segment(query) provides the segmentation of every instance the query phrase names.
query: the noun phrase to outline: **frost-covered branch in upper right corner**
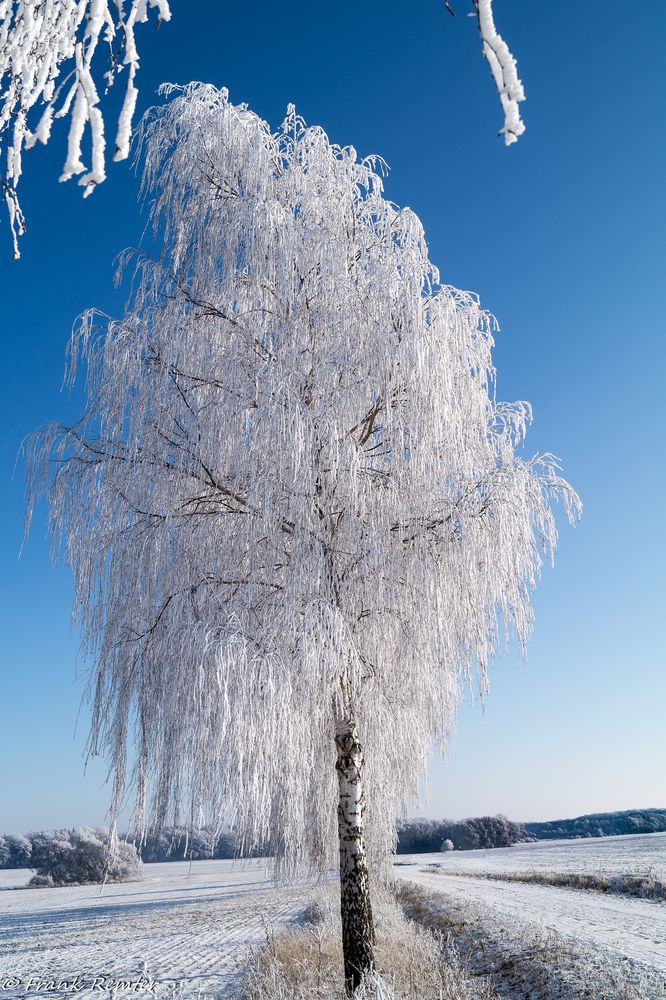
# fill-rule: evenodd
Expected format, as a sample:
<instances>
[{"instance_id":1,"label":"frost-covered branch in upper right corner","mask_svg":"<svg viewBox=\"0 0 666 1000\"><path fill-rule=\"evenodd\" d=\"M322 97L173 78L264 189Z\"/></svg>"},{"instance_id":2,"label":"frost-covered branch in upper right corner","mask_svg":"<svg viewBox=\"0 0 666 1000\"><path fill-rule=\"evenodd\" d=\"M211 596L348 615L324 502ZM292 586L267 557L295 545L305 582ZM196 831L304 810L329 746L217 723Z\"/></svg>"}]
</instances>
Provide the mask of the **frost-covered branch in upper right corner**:
<instances>
[{"instance_id":1,"label":"frost-covered branch in upper right corner","mask_svg":"<svg viewBox=\"0 0 666 1000\"><path fill-rule=\"evenodd\" d=\"M504 113L504 124L499 134L504 136L505 145L513 144L526 129L520 115L518 104L526 99L522 83L518 77L516 61L503 38L497 33L494 22L492 8L492 0L473 0L477 15L478 24L483 46L483 53L489 64L497 88Z\"/></svg>"}]
</instances>

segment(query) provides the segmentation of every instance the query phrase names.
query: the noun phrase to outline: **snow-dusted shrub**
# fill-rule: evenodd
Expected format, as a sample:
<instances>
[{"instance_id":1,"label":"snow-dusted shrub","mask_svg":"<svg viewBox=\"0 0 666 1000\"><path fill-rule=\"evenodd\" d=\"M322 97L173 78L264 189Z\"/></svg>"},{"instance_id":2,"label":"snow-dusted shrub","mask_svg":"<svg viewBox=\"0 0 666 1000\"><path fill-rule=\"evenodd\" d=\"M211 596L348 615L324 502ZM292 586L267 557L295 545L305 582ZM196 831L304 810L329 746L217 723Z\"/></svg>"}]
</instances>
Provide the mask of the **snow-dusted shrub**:
<instances>
[{"instance_id":1,"label":"snow-dusted shrub","mask_svg":"<svg viewBox=\"0 0 666 1000\"><path fill-rule=\"evenodd\" d=\"M28 884L32 887L38 888L47 887L53 887L55 884L51 875L41 875L35 874Z\"/></svg>"},{"instance_id":2,"label":"snow-dusted shrub","mask_svg":"<svg viewBox=\"0 0 666 1000\"><path fill-rule=\"evenodd\" d=\"M454 846L453 842L449 839L445 839L442 843L441 848L441 852L448 852L454 850Z\"/></svg>"},{"instance_id":3,"label":"snow-dusted shrub","mask_svg":"<svg viewBox=\"0 0 666 1000\"><path fill-rule=\"evenodd\" d=\"M121 841L112 846L109 833L104 829L77 828L46 831L32 836L32 865L37 872L29 884L33 886L86 884L90 883L131 881L140 877L140 860L134 845Z\"/></svg>"}]
</instances>

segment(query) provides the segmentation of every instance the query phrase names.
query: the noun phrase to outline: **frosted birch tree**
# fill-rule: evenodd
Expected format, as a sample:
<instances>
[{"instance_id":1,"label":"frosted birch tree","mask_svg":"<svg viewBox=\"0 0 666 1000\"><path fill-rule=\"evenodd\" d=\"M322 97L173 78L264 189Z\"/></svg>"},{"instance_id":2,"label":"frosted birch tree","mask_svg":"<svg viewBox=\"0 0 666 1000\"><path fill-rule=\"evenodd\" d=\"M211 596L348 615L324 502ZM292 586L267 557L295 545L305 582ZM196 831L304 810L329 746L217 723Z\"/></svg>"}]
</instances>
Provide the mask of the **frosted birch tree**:
<instances>
[{"instance_id":1,"label":"frosted birch tree","mask_svg":"<svg viewBox=\"0 0 666 1000\"><path fill-rule=\"evenodd\" d=\"M66 160L60 178L62 182L76 175L86 198L105 177L105 129L98 86L94 78L93 63L100 40L107 48L109 60L103 79L107 90L123 70L126 79L125 95L117 126L113 159L117 161L128 157L132 123L138 92L134 82L140 61L134 33L137 23L148 21L149 8L156 8L159 21L167 21L171 17L168 0L0 0L0 159L2 170L1 186L12 234L15 258L20 257L18 239L25 231L25 219L18 199L17 188L23 171L23 152L38 143L47 144L55 120L69 117L70 121ZM90 131L91 159L89 168L82 161L82 142L88 125Z\"/></svg>"},{"instance_id":2,"label":"frosted birch tree","mask_svg":"<svg viewBox=\"0 0 666 1000\"><path fill-rule=\"evenodd\" d=\"M86 315L72 338L69 375L86 362L88 408L76 426L51 425L31 443L28 472L30 501L46 491L55 548L63 541L75 583L75 608L93 664L91 754L109 752L115 775L112 814L132 789L138 827L230 822L245 849L269 843L280 872L340 865L345 974L351 989L373 964L368 871L388 862L395 838L394 818L416 795L433 744L448 745L462 693L472 682L486 688L488 664L511 629L524 647L531 628L530 592L557 543L552 501L559 500L572 520L580 503L549 454L523 458L519 450L530 416L529 404L496 402L491 354L494 321L473 296L440 283L416 215L384 198L382 161L332 144L320 127L307 127L292 106L275 134L256 114L211 86L189 85L152 113L143 126L144 187L151 200L159 258L131 254L133 290L122 320ZM127 771L128 743L133 745L134 769Z\"/></svg>"}]
</instances>

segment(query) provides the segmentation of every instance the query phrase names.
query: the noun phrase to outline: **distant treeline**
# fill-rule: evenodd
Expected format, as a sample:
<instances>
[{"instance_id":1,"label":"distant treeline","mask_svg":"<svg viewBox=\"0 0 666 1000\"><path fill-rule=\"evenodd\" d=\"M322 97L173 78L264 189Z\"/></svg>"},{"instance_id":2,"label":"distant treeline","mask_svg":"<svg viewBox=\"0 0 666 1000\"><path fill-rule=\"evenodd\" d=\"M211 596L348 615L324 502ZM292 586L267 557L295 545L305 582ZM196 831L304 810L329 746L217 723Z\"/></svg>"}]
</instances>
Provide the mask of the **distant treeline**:
<instances>
[{"instance_id":1,"label":"distant treeline","mask_svg":"<svg viewBox=\"0 0 666 1000\"><path fill-rule=\"evenodd\" d=\"M447 849L468 850L511 846L515 843L538 840L569 839L662 832L666 832L666 809L644 809L592 814L572 819L538 822L515 823L502 816L473 818L460 821L442 820L431 820L420 818L399 821L397 854L440 852ZM452 842L443 847L445 841Z\"/></svg>"},{"instance_id":2,"label":"distant treeline","mask_svg":"<svg viewBox=\"0 0 666 1000\"><path fill-rule=\"evenodd\" d=\"M146 834L142 842L138 834L128 833L125 839L134 842L143 862L151 862L215 859L230 859L238 856L237 843L230 833L222 833L217 836L207 829L189 832L184 828L175 828L166 830L158 834Z\"/></svg>"},{"instance_id":3,"label":"distant treeline","mask_svg":"<svg viewBox=\"0 0 666 1000\"><path fill-rule=\"evenodd\" d=\"M530 822L524 824L528 839L566 839L662 832L666 832L666 809L644 809L592 814L571 819L542 822Z\"/></svg>"},{"instance_id":4,"label":"distant treeline","mask_svg":"<svg viewBox=\"0 0 666 1000\"><path fill-rule=\"evenodd\" d=\"M404 820L398 823L398 853L421 853L440 852L444 840L450 840L456 850L462 850L508 846L526 838L522 824L513 823L503 816L470 819L460 822L419 819ZM188 833L185 828L174 828L155 834L146 834L142 840L139 834L129 833L122 838L134 844L143 862L159 862L184 860L229 859L238 857L239 851L234 837L228 833L216 835L206 829ZM46 833L34 833L26 835L8 835L0 838L0 868L35 868L32 857L33 847ZM258 854L270 854L269 846Z\"/></svg>"},{"instance_id":5,"label":"distant treeline","mask_svg":"<svg viewBox=\"0 0 666 1000\"><path fill-rule=\"evenodd\" d=\"M449 845L443 848L444 841L450 841L454 850L470 850L486 848L508 847L527 838L523 824L512 822L502 815L466 819L461 821L416 819L399 820L397 854L425 853L438 852L444 849L452 849Z\"/></svg>"},{"instance_id":6,"label":"distant treeline","mask_svg":"<svg viewBox=\"0 0 666 1000\"><path fill-rule=\"evenodd\" d=\"M134 844L143 862L214 859L229 859L237 857L239 853L235 839L228 832L216 835L209 831L203 830L188 833L183 827L163 831L158 834L149 834L142 840L138 834L128 833L120 838ZM57 831L44 831L36 833L0 836L0 868L36 868L36 858L32 856L37 844Z\"/></svg>"},{"instance_id":7,"label":"distant treeline","mask_svg":"<svg viewBox=\"0 0 666 1000\"><path fill-rule=\"evenodd\" d=\"M502 815L473 818L460 821L417 819L399 820L397 826L398 837L397 854L437 853L443 850L468 850L503 847L525 841L581 838L666 832L666 809L643 809L585 815L578 818L543 822L515 823ZM142 841L139 835L130 833L123 838L135 844L143 862L215 859L232 859L240 854L235 838L227 832L216 835L206 829L187 833L186 828L173 828L158 834L148 834ZM42 832L25 835L9 834L0 837L0 868L36 868L32 844L46 835ZM267 844L263 849L255 852L255 856L266 856L272 852Z\"/></svg>"}]
</instances>

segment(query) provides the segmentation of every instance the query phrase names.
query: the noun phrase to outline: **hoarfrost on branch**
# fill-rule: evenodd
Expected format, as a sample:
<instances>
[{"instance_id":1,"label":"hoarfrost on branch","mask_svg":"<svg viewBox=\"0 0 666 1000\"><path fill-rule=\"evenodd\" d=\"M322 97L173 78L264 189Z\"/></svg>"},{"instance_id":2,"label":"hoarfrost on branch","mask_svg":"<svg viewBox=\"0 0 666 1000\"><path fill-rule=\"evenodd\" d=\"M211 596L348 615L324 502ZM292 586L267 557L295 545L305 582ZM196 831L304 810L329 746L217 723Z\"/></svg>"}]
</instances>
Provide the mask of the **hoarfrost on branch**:
<instances>
[{"instance_id":1,"label":"hoarfrost on branch","mask_svg":"<svg viewBox=\"0 0 666 1000\"><path fill-rule=\"evenodd\" d=\"M4 171L0 182L10 224L15 258L20 257L18 241L25 231L25 219L16 192L21 177L23 152L38 143L48 143L54 120L70 116L67 154L60 181L78 176L86 198L105 177L105 125L91 65L101 38L109 48L110 65L104 77L107 90L121 71L127 69L125 95L117 126L113 160L128 158L132 123L138 94L135 83L139 60L135 37L135 24L147 21L150 8L157 8L158 24L171 18L168 0L0 0L0 140ZM495 28L491 0L473 0L483 46L506 117L501 132L507 145L515 142L525 129L517 105L525 96L512 53ZM91 158L89 169L83 162L81 147L87 124L90 130ZM113 46L119 35L121 40L117 49Z\"/></svg>"},{"instance_id":2,"label":"hoarfrost on branch","mask_svg":"<svg viewBox=\"0 0 666 1000\"><path fill-rule=\"evenodd\" d=\"M504 136L505 145L509 145L515 142L526 129L520 115L518 104L525 100L523 85L518 76L516 61L503 38L497 33L494 22L492 6L492 0L474 0L479 28L482 40L483 53L490 66L491 72L499 94L504 116L504 124L499 133Z\"/></svg>"},{"instance_id":3,"label":"hoarfrost on branch","mask_svg":"<svg viewBox=\"0 0 666 1000\"><path fill-rule=\"evenodd\" d=\"M485 689L488 664L512 629L524 647L531 628L530 593L557 540L551 501L560 500L572 520L580 503L550 454L521 458L520 448L530 416L529 404L496 402L491 352L495 322L473 295L439 283L418 217L383 197L383 161L331 143L321 128L307 126L292 107L275 134L258 116L211 86L189 85L147 118L140 136L160 258L135 255L133 291L123 319L114 322L89 312L72 338L71 378L81 357L86 363L88 410L76 426L53 425L35 437L29 450L29 494L49 496L54 546L64 538L86 650L94 659L92 753L109 751L115 771L114 812L132 787L138 825L232 823L245 849L268 844L284 867L334 864L337 848L336 720L353 717L365 752L369 851L373 858L386 858L395 836L394 818L416 794L433 744L448 746L462 693L475 677ZM135 770L126 772L128 744L134 744Z\"/></svg>"},{"instance_id":4,"label":"hoarfrost on branch","mask_svg":"<svg viewBox=\"0 0 666 1000\"><path fill-rule=\"evenodd\" d=\"M107 89L122 70L126 69L126 91L116 133L114 161L128 157L132 121L137 95L135 80L139 59L135 38L135 24L147 21L150 8L156 8L159 22L171 18L168 0L0 0L0 139L4 169L1 184L12 233L15 259L19 257L18 237L25 232L25 220L17 197L17 187L21 177L23 152L38 143L48 143L54 119L70 116L67 156L60 180L78 176L86 197L105 179L105 130L98 89L93 77L92 64L100 39L108 46L110 62L104 78ZM91 160L89 169L82 161L81 145L87 124L90 128Z\"/></svg>"}]
</instances>

